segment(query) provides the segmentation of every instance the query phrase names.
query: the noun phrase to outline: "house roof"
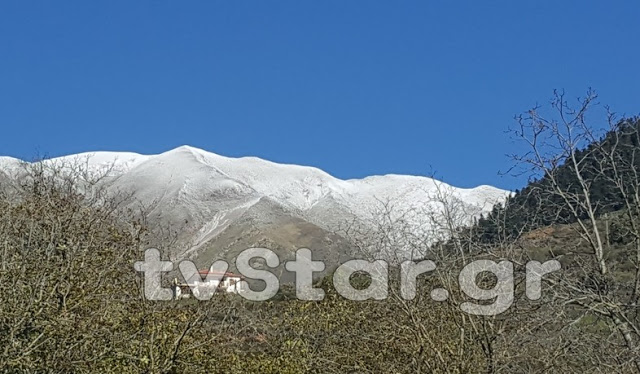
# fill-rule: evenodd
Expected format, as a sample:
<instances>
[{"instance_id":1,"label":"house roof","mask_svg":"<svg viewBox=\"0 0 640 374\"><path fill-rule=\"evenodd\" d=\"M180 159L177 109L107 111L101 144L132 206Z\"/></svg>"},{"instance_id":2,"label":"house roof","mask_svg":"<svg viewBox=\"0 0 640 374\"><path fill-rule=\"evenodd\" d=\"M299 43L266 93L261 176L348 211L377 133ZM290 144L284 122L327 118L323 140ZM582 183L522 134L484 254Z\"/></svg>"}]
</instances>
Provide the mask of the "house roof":
<instances>
[{"instance_id":1,"label":"house roof","mask_svg":"<svg viewBox=\"0 0 640 374\"><path fill-rule=\"evenodd\" d=\"M244 276L231 272L210 271L208 270L199 270L200 277L201 276L206 276L210 274L213 275L218 276L222 275L222 278L232 278L230 277L244 279Z\"/></svg>"}]
</instances>

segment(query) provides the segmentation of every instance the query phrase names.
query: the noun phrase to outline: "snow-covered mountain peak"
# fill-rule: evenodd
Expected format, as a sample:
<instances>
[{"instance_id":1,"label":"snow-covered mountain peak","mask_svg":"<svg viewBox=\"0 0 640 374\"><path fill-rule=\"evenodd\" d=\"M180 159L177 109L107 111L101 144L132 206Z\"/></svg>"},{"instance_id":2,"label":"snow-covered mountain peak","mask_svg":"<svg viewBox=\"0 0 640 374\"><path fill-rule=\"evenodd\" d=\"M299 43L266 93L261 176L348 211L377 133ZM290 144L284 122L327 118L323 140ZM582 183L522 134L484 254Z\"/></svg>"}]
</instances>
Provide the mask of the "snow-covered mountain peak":
<instances>
[{"instance_id":1,"label":"snow-covered mountain peak","mask_svg":"<svg viewBox=\"0 0 640 374\"><path fill-rule=\"evenodd\" d=\"M153 156L127 152L90 152L60 157L43 161L60 165L84 166L98 172L108 172L109 177L103 181L115 192L129 191L133 193L132 203L150 207L156 220L177 228L188 222L189 229L183 234L195 243L194 249L208 242L235 223L248 219L273 223L284 213L330 231L345 221L355 219L364 222L370 219L373 213L378 212L381 204L392 203L396 212L436 212L442 209L442 203L451 203L461 208L470 220L479 214L491 210L494 204L504 201L509 192L488 185L469 189L457 188L428 177L392 174L345 180L336 178L318 168L288 164L282 164L254 157L231 158L189 146L182 146ZM6 172L19 167L20 160L0 157L0 171ZM424 228L424 222L419 215L413 214L416 227Z\"/></svg>"},{"instance_id":2,"label":"snow-covered mountain peak","mask_svg":"<svg viewBox=\"0 0 640 374\"><path fill-rule=\"evenodd\" d=\"M129 152L113 152L107 151L87 152L50 159L45 162L85 166L91 169L102 171L106 170L112 175L136 185L142 184L146 181L168 185L180 184L183 188L210 189L211 185L220 184L223 179L230 183L244 186L262 196L267 196L297 209L304 210L309 209L325 198L329 196L350 207L370 204L374 201L409 199L417 203L427 198L431 192L442 193L439 189L446 189L457 197L475 205L484 206L488 200L491 206L498 200L503 199L509 192L485 185L469 189L456 188L428 177L392 174L371 176L360 179L340 180L318 168L291 164L281 164L255 157L245 157L235 158L223 156L188 145L184 145L157 155L145 155ZM5 157L0 160L0 168L5 169L16 166L17 160Z\"/></svg>"},{"instance_id":3,"label":"snow-covered mountain peak","mask_svg":"<svg viewBox=\"0 0 640 374\"><path fill-rule=\"evenodd\" d=\"M85 167L91 171L102 172L107 172L111 175L118 175L126 172L149 159L151 156L130 152L96 151L98 152L86 152L48 159L43 162L62 167Z\"/></svg>"}]
</instances>

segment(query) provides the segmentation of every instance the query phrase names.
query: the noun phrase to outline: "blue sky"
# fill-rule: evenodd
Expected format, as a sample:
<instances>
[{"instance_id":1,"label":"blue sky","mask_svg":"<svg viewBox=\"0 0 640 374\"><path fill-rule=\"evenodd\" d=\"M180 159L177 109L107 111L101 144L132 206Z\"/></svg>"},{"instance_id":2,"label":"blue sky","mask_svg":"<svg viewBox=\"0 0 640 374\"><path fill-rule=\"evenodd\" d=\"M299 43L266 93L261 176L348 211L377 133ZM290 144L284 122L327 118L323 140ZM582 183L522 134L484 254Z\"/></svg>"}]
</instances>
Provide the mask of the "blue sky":
<instances>
[{"instance_id":1,"label":"blue sky","mask_svg":"<svg viewBox=\"0 0 640 374\"><path fill-rule=\"evenodd\" d=\"M97 150L123 150L155 154L185 143L227 156L253 155L275 161L316 166L342 179L389 173L426 174L433 170L448 183L467 187L486 183L510 189L522 186L525 179L499 176L498 171L507 169L511 163L505 155L518 149L504 132L513 123L512 116L548 99L554 88L563 88L570 96L581 96L589 86L597 90L601 100L623 115L640 114L640 25L640 2L634 1L300 1L153 1L5 1L0 4L0 154L32 159L36 154L58 155Z\"/></svg>"}]
</instances>

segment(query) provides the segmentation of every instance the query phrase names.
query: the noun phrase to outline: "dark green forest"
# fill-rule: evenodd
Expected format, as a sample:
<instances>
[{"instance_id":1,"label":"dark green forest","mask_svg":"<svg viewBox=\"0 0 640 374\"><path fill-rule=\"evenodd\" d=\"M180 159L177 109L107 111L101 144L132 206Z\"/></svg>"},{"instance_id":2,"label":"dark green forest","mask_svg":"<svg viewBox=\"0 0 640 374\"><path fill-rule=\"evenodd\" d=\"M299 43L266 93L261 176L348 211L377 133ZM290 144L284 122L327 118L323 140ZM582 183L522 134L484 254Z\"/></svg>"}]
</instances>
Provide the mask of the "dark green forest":
<instances>
[{"instance_id":1,"label":"dark green forest","mask_svg":"<svg viewBox=\"0 0 640 374\"><path fill-rule=\"evenodd\" d=\"M476 226L471 229L478 239L489 243L497 240L500 235L515 238L524 232L558 223L569 224L588 217L583 208L578 207L577 216L571 212L562 197L548 191L554 189L553 183L557 183L556 188L578 197L583 194L575 170L568 160L564 158L563 163L545 173L532 179L524 188L518 190L502 205L496 205L491 213L478 219ZM590 200L597 217L626 208L624 193L615 183L622 182L627 193L632 195L637 179L636 170L640 170L640 156L638 152L640 145L640 118L634 117L619 121L601 137L584 147L575 151L575 156L580 168L581 175L588 183Z\"/></svg>"}]
</instances>

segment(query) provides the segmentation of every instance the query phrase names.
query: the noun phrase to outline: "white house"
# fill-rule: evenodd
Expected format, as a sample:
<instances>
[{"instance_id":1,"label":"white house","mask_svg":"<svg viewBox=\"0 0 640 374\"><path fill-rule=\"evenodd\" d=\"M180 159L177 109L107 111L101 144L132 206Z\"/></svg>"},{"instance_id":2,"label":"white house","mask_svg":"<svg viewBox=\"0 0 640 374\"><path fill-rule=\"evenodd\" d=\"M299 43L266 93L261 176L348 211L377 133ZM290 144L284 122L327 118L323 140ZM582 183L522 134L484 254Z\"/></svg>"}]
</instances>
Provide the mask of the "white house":
<instances>
[{"instance_id":1,"label":"white house","mask_svg":"<svg viewBox=\"0 0 640 374\"><path fill-rule=\"evenodd\" d=\"M175 299L183 298L187 298L192 295L197 296L203 288L213 289L214 292L241 293L243 290L241 281L245 279L242 275L229 272L212 272L208 270L199 270L200 279L192 282L182 283L178 283L177 279L174 279L173 286L173 294ZM210 275L212 279L206 280Z\"/></svg>"}]
</instances>

